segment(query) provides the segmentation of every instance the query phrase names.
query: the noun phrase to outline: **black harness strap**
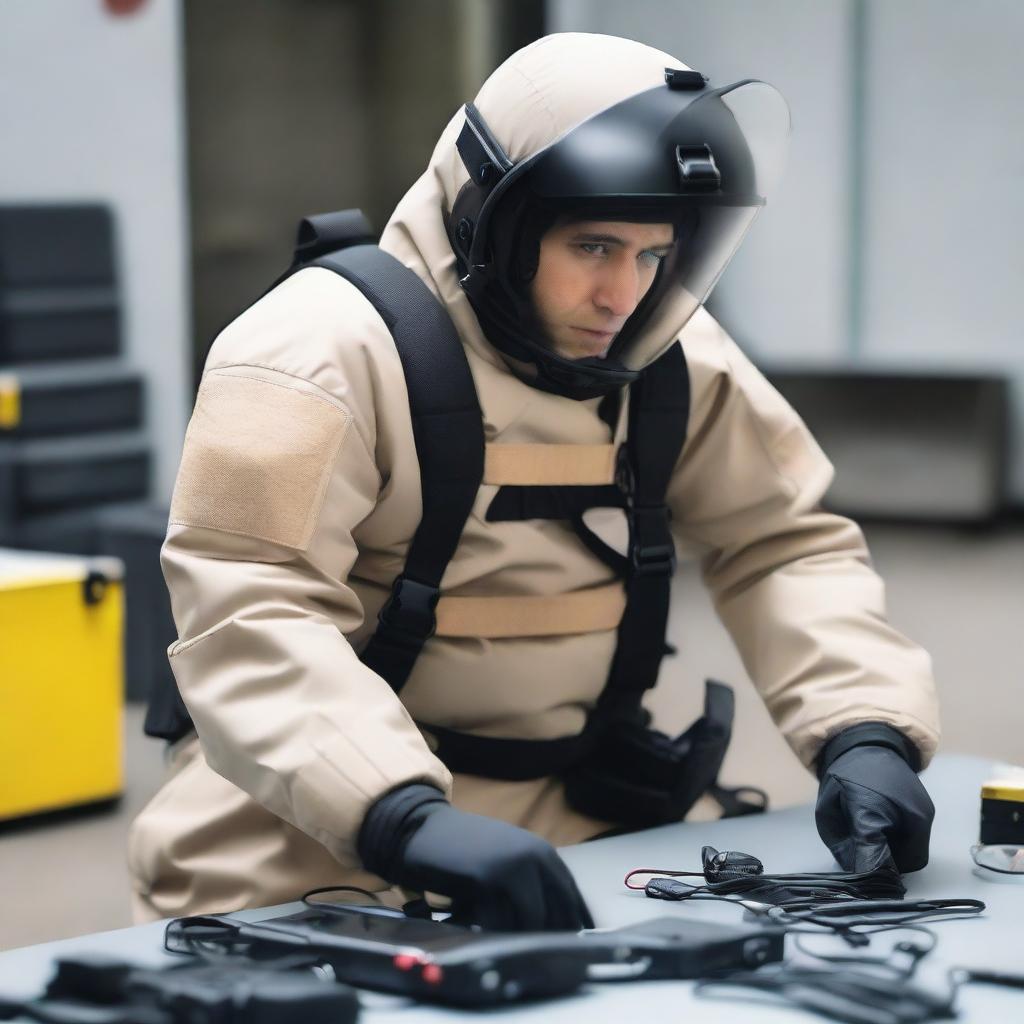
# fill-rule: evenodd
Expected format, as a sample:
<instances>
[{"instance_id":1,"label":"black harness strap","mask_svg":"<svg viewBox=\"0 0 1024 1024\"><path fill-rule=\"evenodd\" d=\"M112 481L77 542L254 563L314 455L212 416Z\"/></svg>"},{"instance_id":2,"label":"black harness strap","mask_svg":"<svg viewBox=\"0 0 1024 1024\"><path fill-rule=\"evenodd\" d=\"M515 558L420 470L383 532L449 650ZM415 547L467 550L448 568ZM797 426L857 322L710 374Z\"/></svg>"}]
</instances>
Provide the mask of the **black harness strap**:
<instances>
[{"instance_id":1,"label":"black harness strap","mask_svg":"<svg viewBox=\"0 0 1024 1024\"><path fill-rule=\"evenodd\" d=\"M644 691L655 686L665 648L671 581L677 562L665 498L672 472L685 440L688 423L690 390L688 372L681 346L677 341L631 386L626 459L621 463L620 485L626 493L629 540L625 611L619 627L618 642L607 682L596 709L598 716L634 712ZM577 530L586 530L581 519L576 522Z\"/></svg>"},{"instance_id":2,"label":"black harness strap","mask_svg":"<svg viewBox=\"0 0 1024 1024\"><path fill-rule=\"evenodd\" d=\"M416 274L376 246L360 245L324 256L306 265L326 267L355 284L376 308L392 334L405 374L416 450L421 473L422 519L411 542L403 572L394 581L391 595L379 613L377 629L360 655L362 661L389 682L397 693L404 685L426 640L434 633L440 582L454 552L480 486L484 464L484 437L481 410L462 344L446 311Z\"/></svg>"},{"instance_id":3,"label":"black harness strap","mask_svg":"<svg viewBox=\"0 0 1024 1024\"><path fill-rule=\"evenodd\" d=\"M661 661L666 651L665 640L675 553L664 495L686 435L689 411L689 377L681 347L677 342L631 386L628 436L619 467L617 488L580 486L502 487L488 512L487 519L514 518L519 508L573 512L569 518L582 542L626 581L626 606L618 631L618 642L606 686L582 733L550 740L523 740L476 736L424 724L437 742L436 753L452 771L510 780L522 780L560 774L592 753L613 718L637 717L643 692L656 684ZM583 510L598 506L625 507L629 528L629 549L625 558L583 524Z\"/></svg>"},{"instance_id":4,"label":"black harness strap","mask_svg":"<svg viewBox=\"0 0 1024 1024\"><path fill-rule=\"evenodd\" d=\"M523 739L480 736L440 727L427 725L422 727L437 743L436 754L452 772L479 775L509 781L524 781L562 773L566 767L579 761L594 749L599 734L588 725L581 733L550 739Z\"/></svg>"},{"instance_id":5,"label":"black harness strap","mask_svg":"<svg viewBox=\"0 0 1024 1024\"><path fill-rule=\"evenodd\" d=\"M617 486L609 485L549 485L545 486L511 485L502 486L490 503L486 515L487 521L517 521L536 518L573 520L589 508L602 507L614 507L623 508L627 505L625 496Z\"/></svg>"}]
</instances>

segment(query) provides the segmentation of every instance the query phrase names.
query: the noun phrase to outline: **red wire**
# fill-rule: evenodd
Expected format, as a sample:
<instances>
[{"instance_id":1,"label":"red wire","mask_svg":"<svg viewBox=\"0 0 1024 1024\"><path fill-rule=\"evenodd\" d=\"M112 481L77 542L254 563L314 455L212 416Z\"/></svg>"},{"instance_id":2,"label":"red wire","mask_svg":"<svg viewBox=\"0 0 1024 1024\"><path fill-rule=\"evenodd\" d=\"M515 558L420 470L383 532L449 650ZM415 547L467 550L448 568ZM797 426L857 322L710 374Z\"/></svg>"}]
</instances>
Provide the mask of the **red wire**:
<instances>
[{"instance_id":1,"label":"red wire","mask_svg":"<svg viewBox=\"0 0 1024 1024\"><path fill-rule=\"evenodd\" d=\"M664 869L642 868L637 868L628 872L624 879L624 883L627 888L636 891L643 891L646 886L631 885L629 880L635 875L640 874L648 874L660 876L675 877L704 877L703 872L675 871Z\"/></svg>"}]
</instances>

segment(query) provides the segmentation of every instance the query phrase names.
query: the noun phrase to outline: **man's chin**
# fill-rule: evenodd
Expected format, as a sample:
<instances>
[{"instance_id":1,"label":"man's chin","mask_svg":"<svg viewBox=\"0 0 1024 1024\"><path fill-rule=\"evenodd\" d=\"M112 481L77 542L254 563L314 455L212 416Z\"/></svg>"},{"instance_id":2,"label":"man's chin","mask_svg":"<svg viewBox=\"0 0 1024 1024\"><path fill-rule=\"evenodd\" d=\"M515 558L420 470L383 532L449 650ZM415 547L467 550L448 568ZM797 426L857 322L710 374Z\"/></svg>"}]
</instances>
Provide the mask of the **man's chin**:
<instances>
[{"instance_id":1,"label":"man's chin","mask_svg":"<svg viewBox=\"0 0 1024 1024\"><path fill-rule=\"evenodd\" d=\"M575 361L586 359L603 359L607 357L613 338L596 338L590 339L582 335L555 346L556 353L564 358Z\"/></svg>"}]
</instances>

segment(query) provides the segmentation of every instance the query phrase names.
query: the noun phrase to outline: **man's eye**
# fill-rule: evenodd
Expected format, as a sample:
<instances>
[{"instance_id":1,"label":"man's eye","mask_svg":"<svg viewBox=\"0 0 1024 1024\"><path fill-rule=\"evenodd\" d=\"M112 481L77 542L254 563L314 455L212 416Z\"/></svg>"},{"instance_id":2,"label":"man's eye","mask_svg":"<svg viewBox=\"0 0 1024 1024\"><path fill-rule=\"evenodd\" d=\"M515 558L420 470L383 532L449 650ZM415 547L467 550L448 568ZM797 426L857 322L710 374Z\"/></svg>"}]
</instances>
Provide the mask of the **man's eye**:
<instances>
[{"instance_id":1,"label":"man's eye","mask_svg":"<svg viewBox=\"0 0 1024 1024\"><path fill-rule=\"evenodd\" d=\"M645 251L640 254L639 259L645 263L648 267L657 267L666 257L667 253L659 253L651 251Z\"/></svg>"},{"instance_id":2,"label":"man's eye","mask_svg":"<svg viewBox=\"0 0 1024 1024\"><path fill-rule=\"evenodd\" d=\"M578 248L588 255L602 256L607 255L608 249L604 243L580 243Z\"/></svg>"}]
</instances>

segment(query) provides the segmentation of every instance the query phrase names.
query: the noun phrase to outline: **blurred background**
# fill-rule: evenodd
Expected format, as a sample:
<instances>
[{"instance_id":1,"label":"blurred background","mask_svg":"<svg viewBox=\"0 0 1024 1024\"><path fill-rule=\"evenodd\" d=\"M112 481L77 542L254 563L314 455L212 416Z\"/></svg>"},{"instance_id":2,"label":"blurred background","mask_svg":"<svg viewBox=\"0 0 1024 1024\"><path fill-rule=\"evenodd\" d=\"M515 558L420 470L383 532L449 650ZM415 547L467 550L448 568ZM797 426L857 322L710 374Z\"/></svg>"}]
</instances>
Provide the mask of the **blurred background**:
<instances>
[{"instance_id":1,"label":"blurred background","mask_svg":"<svg viewBox=\"0 0 1024 1024\"><path fill-rule=\"evenodd\" d=\"M209 341L288 266L296 221L312 212L360 206L378 229L424 166L442 126L507 54L550 31L595 31L627 36L671 52L718 83L756 76L775 84L791 103L794 131L787 176L713 295L712 311L809 423L838 469L829 504L863 521L897 626L933 652L944 711L944 750L1023 762L1020 635L1024 594L1024 362L1017 305L1024 266L1024 84L1018 71L1024 7L1015 0L630 0L5 0L0 6L0 700L0 949L130 924L124 844L128 823L160 785L163 742L142 735L146 697L170 681L164 650L175 638L156 559L195 387ZM697 713L705 675L734 682L739 716L723 780L764 785L777 806L810 799L816 786L774 731L690 567L683 567L673 599L672 641L679 647L652 706L663 729L683 728ZM54 553L27 562L23 550Z\"/></svg>"}]
</instances>

